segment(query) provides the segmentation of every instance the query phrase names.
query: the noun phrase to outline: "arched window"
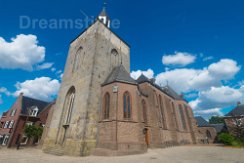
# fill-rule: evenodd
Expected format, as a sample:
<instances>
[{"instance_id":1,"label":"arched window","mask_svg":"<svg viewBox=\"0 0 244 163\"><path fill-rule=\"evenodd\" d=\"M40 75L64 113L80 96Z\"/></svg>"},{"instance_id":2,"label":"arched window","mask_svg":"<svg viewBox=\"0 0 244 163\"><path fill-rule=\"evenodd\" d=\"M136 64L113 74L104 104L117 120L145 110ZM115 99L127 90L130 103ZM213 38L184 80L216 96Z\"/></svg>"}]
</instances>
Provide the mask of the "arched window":
<instances>
[{"instance_id":1,"label":"arched window","mask_svg":"<svg viewBox=\"0 0 244 163\"><path fill-rule=\"evenodd\" d=\"M142 107L143 111L142 109L143 113L143 119L146 124L147 124L147 108L145 100L142 100Z\"/></svg>"},{"instance_id":2,"label":"arched window","mask_svg":"<svg viewBox=\"0 0 244 163\"><path fill-rule=\"evenodd\" d=\"M104 100L103 108L103 117L104 119L108 119L109 117L110 103L110 97L109 93L106 93L104 97L104 98L103 102Z\"/></svg>"},{"instance_id":3,"label":"arched window","mask_svg":"<svg viewBox=\"0 0 244 163\"><path fill-rule=\"evenodd\" d=\"M118 51L116 49L112 49L111 52L112 55L117 56L118 55Z\"/></svg>"},{"instance_id":4,"label":"arched window","mask_svg":"<svg viewBox=\"0 0 244 163\"><path fill-rule=\"evenodd\" d=\"M207 130L206 133L207 136L210 140L212 138L211 134L209 130Z\"/></svg>"},{"instance_id":5,"label":"arched window","mask_svg":"<svg viewBox=\"0 0 244 163\"><path fill-rule=\"evenodd\" d=\"M130 92L125 92L123 96L123 100L124 108L123 107L124 111L124 118L128 119L131 118L131 97L129 93Z\"/></svg>"},{"instance_id":6,"label":"arched window","mask_svg":"<svg viewBox=\"0 0 244 163\"><path fill-rule=\"evenodd\" d=\"M119 54L117 50L116 49L112 49L111 51L110 60L110 64L111 68L113 68L119 65L120 62L119 61L120 57L119 59Z\"/></svg>"},{"instance_id":7,"label":"arched window","mask_svg":"<svg viewBox=\"0 0 244 163\"><path fill-rule=\"evenodd\" d=\"M179 104L179 110L182 124L182 127L185 131L187 129L186 124L186 120L184 115L184 111L182 105Z\"/></svg>"},{"instance_id":8,"label":"arched window","mask_svg":"<svg viewBox=\"0 0 244 163\"><path fill-rule=\"evenodd\" d=\"M69 124L71 120L71 116L73 108L75 96L75 88L73 87L71 87L68 92L66 96L65 103L65 109L64 107L65 111L65 117L64 122L65 124Z\"/></svg>"},{"instance_id":9,"label":"arched window","mask_svg":"<svg viewBox=\"0 0 244 163\"><path fill-rule=\"evenodd\" d=\"M157 95L158 94L154 93L154 99L155 97L154 101L155 99L155 105L158 106L158 100Z\"/></svg>"},{"instance_id":10,"label":"arched window","mask_svg":"<svg viewBox=\"0 0 244 163\"><path fill-rule=\"evenodd\" d=\"M81 55L81 51L82 53L83 48L84 47L80 46L75 55L73 65L72 72L75 72L78 68L80 61Z\"/></svg>"},{"instance_id":11,"label":"arched window","mask_svg":"<svg viewBox=\"0 0 244 163\"><path fill-rule=\"evenodd\" d=\"M163 123L163 127L166 128L166 124L164 112L163 103L161 95L159 95L159 106L162 120Z\"/></svg>"}]
</instances>

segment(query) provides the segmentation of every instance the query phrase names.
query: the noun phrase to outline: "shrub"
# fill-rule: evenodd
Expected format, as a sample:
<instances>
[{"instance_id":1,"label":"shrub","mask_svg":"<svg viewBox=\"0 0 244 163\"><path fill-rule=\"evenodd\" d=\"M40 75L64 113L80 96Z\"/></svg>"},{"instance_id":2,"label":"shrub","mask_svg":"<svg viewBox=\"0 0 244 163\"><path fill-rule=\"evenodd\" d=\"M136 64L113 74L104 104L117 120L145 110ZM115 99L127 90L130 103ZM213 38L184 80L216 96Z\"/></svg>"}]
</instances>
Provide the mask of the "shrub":
<instances>
[{"instance_id":1,"label":"shrub","mask_svg":"<svg viewBox=\"0 0 244 163\"><path fill-rule=\"evenodd\" d=\"M235 137L227 133L222 133L218 135L218 140L222 143L223 143L227 145L233 145L234 140L235 142Z\"/></svg>"}]
</instances>

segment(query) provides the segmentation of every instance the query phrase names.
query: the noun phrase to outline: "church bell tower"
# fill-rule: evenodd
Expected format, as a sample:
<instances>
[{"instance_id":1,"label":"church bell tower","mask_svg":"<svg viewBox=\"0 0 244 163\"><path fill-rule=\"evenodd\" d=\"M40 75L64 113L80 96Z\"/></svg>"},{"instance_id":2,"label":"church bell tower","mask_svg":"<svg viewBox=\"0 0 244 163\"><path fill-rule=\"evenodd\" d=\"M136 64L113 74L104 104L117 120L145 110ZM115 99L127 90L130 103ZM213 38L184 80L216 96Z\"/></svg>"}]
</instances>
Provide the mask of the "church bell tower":
<instances>
[{"instance_id":1,"label":"church bell tower","mask_svg":"<svg viewBox=\"0 0 244 163\"><path fill-rule=\"evenodd\" d=\"M99 14L98 18L102 23L103 21L103 24L107 26L109 29L110 27L110 19L106 11L106 7L107 3L105 1L104 4L102 12Z\"/></svg>"}]
</instances>

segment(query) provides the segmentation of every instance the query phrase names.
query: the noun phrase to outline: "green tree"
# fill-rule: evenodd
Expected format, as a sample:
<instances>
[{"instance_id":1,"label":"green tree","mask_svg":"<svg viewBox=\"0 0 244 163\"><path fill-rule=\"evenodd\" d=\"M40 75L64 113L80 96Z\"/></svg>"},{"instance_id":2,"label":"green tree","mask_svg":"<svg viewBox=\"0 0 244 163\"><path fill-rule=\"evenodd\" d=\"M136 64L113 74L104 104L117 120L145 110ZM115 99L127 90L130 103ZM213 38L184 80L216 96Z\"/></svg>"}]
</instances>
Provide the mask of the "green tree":
<instances>
[{"instance_id":1,"label":"green tree","mask_svg":"<svg viewBox=\"0 0 244 163\"><path fill-rule=\"evenodd\" d=\"M212 124L219 124L224 123L224 121L223 117L216 116L212 116L209 120L209 123Z\"/></svg>"},{"instance_id":2,"label":"green tree","mask_svg":"<svg viewBox=\"0 0 244 163\"><path fill-rule=\"evenodd\" d=\"M41 127L36 126L32 125L28 125L30 126L26 126L24 130L25 133L28 138L40 139L42 135L43 131L43 128Z\"/></svg>"}]
</instances>

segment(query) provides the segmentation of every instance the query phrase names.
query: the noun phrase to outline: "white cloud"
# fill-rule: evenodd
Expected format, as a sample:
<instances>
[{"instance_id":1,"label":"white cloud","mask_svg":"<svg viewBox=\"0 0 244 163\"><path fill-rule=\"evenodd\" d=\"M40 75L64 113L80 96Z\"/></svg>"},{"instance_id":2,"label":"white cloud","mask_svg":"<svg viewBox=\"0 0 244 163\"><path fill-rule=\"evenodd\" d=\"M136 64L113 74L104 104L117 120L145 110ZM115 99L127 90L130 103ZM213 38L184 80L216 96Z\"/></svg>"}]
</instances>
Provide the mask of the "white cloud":
<instances>
[{"instance_id":1,"label":"white cloud","mask_svg":"<svg viewBox=\"0 0 244 163\"><path fill-rule=\"evenodd\" d=\"M33 80L27 80L21 83L22 82L17 82L15 86L17 89L17 91L13 94L16 96L18 96L22 91L24 94L25 95L34 98L43 100L47 101L51 101L57 95L60 85L59 81L55 79L52 80L51 78L47 77L39 77L41 78L36 78Z\"/></svg>"},{"instance_id":2,"label":"white cloud","mask_svg":"<svg viewBox=\"0 0 244 163\"><path fill-rule=\"evenodd\" d=\"M202 115L206 117L210 117L214 115L223 115L223 114L220 108L224 108L235 105L238 101L242 101L244 96L244 91L242 91L242 87L235 89L228 86L221 86L219 87L211 87L210 89L203 91L199 92L199 96L197 99L190 102L189 103L189 104L192 108L193 109L195 114L200 115Z\"/></svg>"},{"instance_id":3,"label":"white cloud","mask_svg":"<svg viewBox=\"0 0 244 163\"><path fill-rule=\"evenodd\" d=\"M5 95L10 96L12 94L7 90L8 89L4 87L0 87L0 93L4 93Z\"/></svg>"},{"instance_id":4,"label":"white cloud","mask_svg":"<svg viewBox=\"0 0 244 163\"><path fill-rule=\"evenodd\" d=\"M62 79L63 77L63 73L61 73L59 77Z\"/></svg>"},{"instance_id":5,"label":"white cloud","mask_svg":"<svg viewBox=\"0 0 244 163\"><path fill-rule=\"evenodd\" d=\"M229 59L221 59L219 62L211 64L208 69L211 74L215 77L217 78L221 78L222 80L226 80L231 79L235 76L237 72L239 72L241 68L241 66L238 66L237 62L233 60Z\"/></svg>"},{"instance_id":6,"label":"white cloud","mask_svg":"<svg viewBox=\"0 0 244 163\"><path fill-rule=\"evenodd\" d=\"M221 108L211 108L213 109L201 110L197 110L193 112L197 115L198 115L202 116L208 119L212 116L223 116L223 114L221 110Z\"/></svg>"},{"instance_id":7,"label":"white cloud","mask_svg":"<svg viewBox=\"0 0 244 163\"><path fill-rule=\"evenodd\" d=\"M43 63L39 65L37 65L36 69L39 70L50 69L53 65L55 63L46 62L48 63Z\"/></svg>"},{"instance_id":8,"label":"white cloud","mask_svg":"<svg viewBox=\"0 0 244 163\"><path fill-rule=\"evenodd\" d=\"M143 71L140 70L134 71L131 72L131 77L135 79L135 80L139 78L138 77L142 74L149 78L149 79L153 78L154 74L153 70L151 69L147 69L149 70Z\"/></svg>"},{"instance_id":9,"label":"white cloud","mask_svg":"<svg viewBox=\"0 0 244 163\"><path fill-rule=\"evenodd\" d=\"M51 71L54 72L56 71L56 68L52 67L54 68L51 68Z\"/></svg>"},{"instance_id":10,"label":"white cloud","mask_svg":"<svg viewBox=\"0 0 244 163\"><path fill-rule=\"evenodd\" d=\"M204 57L203 60L204 61L209 61L214 59L214 57L212 56L206 56L208 57Z\"/></svg>"},{"instance_id":11,"label":"white cloud","mask_svg":"<svg viewBox=\"0 0 244 163\"><path fill-rule=\"evenodd\" d=\"M211 87L211 89L204 91L200 92L199 97L200 102L198 105L198 107L203 108L209 108L216 107L223 108L228 106L235 105L237 102L242 100L243 94L240 90L241 89L237 89L231 88L227 86L222 86L220 87Z\"/></svg>"},{"instance_id":12,"label":"white cloud","mask_svg":"<svg viewBox=\"0 0 244 163\"><path fill-rule=\"evenodd\" d=\"M0 93L0 104L2 104L3 103L2 96Z\"/></svg>"},{"instance_id":13,"label":"white cloud","mask_svg":"<svg viewBox=\"0 0 244 163\"><path fill-rule=\"evenodd\" d=\"M213 86L217 87L222 85L221 81L224 80L228 80L233 79L236 74L240 71L241 66L238 66L236 61L229 59L223 59L219 61L219 62L211 64L209 67L201 69L190 69L186 68L182 69L177 69L171 70L164 72L161 73L156 76L156 82L160 85L165 85L168 80L169 84L179 93L184 92L194 91L193 90L199 91L208 89Z\"/></svg>"},{"instance_id":14,"label":"white cloud","mask_svg":"<svg viewBox=\"0 0 244 163\"><path fill-rule=\"evenodd\" d=\"M62 70L58 70L57 72L56 70L56 74L61 74L62 72Z\"/></svg>"},{"instance_id":15,"label":"white cloud","mask_svg":"<svg viewBox=\"0 0 244 163\"><path fill-rule=\"evenodd\" d=\"M195 62L196 58L196 56L189 53L183 52L175 52L174 54L168 55L164 55L162 59L163 64L166 65L172 65L185 66Z\"/></svg>"},{"instance_id":16,"label":"white cloud","mask_svg":"<svg viewBox=\"0 0 244 163\"><path fill-rule=\"evenodd\" d=\"M7 42L4 38L0 37L0 59L1 61L0 68L7 69L22 69L30 71L34 70L33 69L33 65L43 62L45 57L45 47L41 46L38 46L38 43L37 36L33 35L27 35L21 34L14 37L16 38L11 38L11 42Z\"/></svg>"}]
</instances>

